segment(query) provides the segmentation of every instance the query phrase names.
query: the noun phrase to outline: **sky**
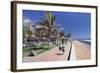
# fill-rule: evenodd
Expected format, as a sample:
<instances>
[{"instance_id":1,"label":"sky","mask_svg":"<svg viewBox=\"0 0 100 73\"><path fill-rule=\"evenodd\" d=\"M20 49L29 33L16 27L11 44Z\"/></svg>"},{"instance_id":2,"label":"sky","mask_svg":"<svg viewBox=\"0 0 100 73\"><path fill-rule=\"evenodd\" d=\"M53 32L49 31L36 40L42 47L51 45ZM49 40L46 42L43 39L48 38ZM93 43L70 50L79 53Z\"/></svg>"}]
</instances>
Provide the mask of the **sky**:
<instances>
[{"instance_id":1,"label":"sky","mask_svg":"<svg viewBox=\"0 0 100 73\"><path fill-rule=\"evenodd\" d=\"M78 12L57 12L53 11L55 12L51 12L55 17L56 15L56 18L55 23L60 26L64 28L61 29L66 33L72 32L70 33L72 33L72 37L75 39L90 39L91 33L91 14L89 13L84 13L80 12L82 13ZM23 16L26 17L32 21L33 23L38 21L43 17L45 16L45 12L47 11L42 11L28 10L23 10Z\"/></svg>"}]
</instances>

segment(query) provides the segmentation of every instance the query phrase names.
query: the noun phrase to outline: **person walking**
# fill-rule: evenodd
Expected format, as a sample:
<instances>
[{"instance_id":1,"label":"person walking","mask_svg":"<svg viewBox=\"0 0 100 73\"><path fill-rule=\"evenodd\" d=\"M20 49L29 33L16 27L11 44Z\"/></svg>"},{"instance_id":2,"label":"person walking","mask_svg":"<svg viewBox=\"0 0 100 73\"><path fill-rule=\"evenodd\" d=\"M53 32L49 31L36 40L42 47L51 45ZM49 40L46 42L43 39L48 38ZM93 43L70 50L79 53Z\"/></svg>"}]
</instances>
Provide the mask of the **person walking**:
<instances>
[{"instance_id":1,"label":"person walking","mask_svg":"<svg viewBox=\"0 0 100 73\"><path fill-rule=\"evenodd\" d=\"M59 47L59 51L61 55L63 55L65 51L65 48L63 44L60 44Z\"/></svg>"},{"instance_id":2,"label":"person walking","mask_svg":"<svg viewBox=\"0 0 100 73\"><path fill-rule=\"evenodd\" d=\"M61 54L61 52L62 48L60 44L59 45L59 54Z\"/></svg>"},{"instance_id":3,"label":"person walking","mask_svg":"<svg viewBox=\"0 0 100 73\"><path fill-rule=\"evenodd\" d=\"M61 51L62 49L62 54L64 54L65 50L65 48L63 44L62 43L62 47Z\"/></svg>"}]
</instances>

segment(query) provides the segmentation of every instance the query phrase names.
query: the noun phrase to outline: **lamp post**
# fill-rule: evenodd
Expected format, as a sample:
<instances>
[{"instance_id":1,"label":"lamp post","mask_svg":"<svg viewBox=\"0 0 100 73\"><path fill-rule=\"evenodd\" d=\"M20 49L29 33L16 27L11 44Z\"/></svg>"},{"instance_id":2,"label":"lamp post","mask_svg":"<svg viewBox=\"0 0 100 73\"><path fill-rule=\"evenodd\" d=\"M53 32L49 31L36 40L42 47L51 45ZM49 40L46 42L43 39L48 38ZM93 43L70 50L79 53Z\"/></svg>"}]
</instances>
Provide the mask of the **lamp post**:
<instances>
[{"instance_id":1,"label":"lamp post","mask_svg":"<svg viewBox=\"0 0 100 73\"><path fill-rule=\"evenodd\" d=\"M72 49L72 42L71 33L68 34L68 39L70 42L71 43L69 52L67 60L69 61L71 57Z\"/></svg>"}]
</instances>

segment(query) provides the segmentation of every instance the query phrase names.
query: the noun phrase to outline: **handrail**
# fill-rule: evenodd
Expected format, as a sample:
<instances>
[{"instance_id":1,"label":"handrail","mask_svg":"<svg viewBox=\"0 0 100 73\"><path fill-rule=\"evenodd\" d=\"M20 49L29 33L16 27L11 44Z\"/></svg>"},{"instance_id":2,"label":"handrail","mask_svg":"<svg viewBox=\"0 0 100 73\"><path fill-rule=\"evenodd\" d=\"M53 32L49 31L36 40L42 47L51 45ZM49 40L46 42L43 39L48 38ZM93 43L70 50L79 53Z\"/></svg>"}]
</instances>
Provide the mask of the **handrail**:
<instances>
[{"instance_id":1,"label":"handrail","mask_svg":"<svg viewBox=\"0 0 100 73\"><path fill-rule=\"evenodd\" d=\"M72 45L72 39L70 39L71 44L69 54L67 60L69 61L71 57Z\"/></svg>"}]
</instances>

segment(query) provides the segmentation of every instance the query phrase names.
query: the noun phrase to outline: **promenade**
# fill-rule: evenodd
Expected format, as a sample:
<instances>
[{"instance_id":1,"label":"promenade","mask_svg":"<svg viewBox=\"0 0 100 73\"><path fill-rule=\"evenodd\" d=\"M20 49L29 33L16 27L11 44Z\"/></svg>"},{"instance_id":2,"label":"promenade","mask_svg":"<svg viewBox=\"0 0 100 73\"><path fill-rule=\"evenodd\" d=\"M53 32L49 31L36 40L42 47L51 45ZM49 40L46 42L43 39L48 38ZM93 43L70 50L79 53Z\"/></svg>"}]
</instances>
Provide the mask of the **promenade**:
<instances>
[{"instance_id":1,"label":"promenade","mask_svg":"<svg viewBox=\"0 0 100 73\"><path fill-rule=\"evenodd\" d=\"M90 59L90 46L86 44L76 40L72 42L72 48L70 48L71 44L69 41L65 46L65 50L64 54L60 51L59 50L58 46L49 50L44 52L44 53L39 54L36 56L26 56L28 55L24 56L23 57L23 62L43 62L47 61L45 62L50 61L68 61L68 58L70 49L71 49L70 58L69 62L71 59L71 61L82 60L86 59Z\"/></svg>"}]
</instances>

